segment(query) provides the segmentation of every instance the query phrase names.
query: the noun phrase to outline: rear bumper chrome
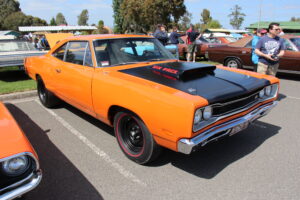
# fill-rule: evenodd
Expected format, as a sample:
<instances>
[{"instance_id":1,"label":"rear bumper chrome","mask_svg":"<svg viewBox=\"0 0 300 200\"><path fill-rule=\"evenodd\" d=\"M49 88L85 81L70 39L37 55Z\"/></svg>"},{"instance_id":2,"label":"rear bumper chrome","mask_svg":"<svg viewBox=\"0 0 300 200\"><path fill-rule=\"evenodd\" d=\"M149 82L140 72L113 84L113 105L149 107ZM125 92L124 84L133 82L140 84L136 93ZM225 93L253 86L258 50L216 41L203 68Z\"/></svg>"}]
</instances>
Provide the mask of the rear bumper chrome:
<instances>
[{"instance_id":1,"label":"rear bumper chrome","mask_svg":"<svg viewBox=\"0 0 300 200\"><path fill-rule=\"evenodd\" d=\"M179 140L177 144L178 152L184 153L185 154L189 154L198 147L200 147L204 146L208 143L222 137L229 135L231 135L238 132L242 130L255 120L267 114L273 108L277 105L277 101L273 102L259 107L244 116L224 123L213 127L198 135L193 138L189 139L183 139ZM234 129L234 133L233 133L233 129Z\"/></svg>"},{"instance_id":2,"label":"rear bumper chrome","mask_svg":"<svg viewBox=\"0 0 300 200\"><path fill-rule=\"evenodd\" d=\"M31 190L35 188L40 182L42 178L42 173L40 169L39 171L35 172L30 180L27 181L27 182L15 187L15 188L3 193L4 194L0 194L0 199L3 200L10 200L21 196Z\"/></svg>"}]
</instances>

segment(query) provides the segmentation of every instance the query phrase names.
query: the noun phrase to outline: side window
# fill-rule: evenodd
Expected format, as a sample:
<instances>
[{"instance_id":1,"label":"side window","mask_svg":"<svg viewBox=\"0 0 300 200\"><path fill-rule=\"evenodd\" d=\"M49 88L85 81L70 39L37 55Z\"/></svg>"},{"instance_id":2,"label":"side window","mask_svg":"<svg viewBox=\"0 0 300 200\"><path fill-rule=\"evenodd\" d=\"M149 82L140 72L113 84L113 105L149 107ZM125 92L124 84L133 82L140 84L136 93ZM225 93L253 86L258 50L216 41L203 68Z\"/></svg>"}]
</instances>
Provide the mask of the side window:
<instances>
[{"instance_id":1,"label":"side window","mask_svg":"<svg viewBox=\"0 0 300 200\"><path fill-rule=\"evenodd\" d=\"M64 56L66 49L67 43L65 43L65 44L56 50L52 55L57 58L61 60L64 60Z\"/></svg>"},{"instance_id":2,"label":"side window","mask_svg":"<svg viewBox=\"0 0 300 200\"><path fill-rule=\"evenodd\" d=\"M108 48L108 41L106 40L99 40L97 41L94 42L95 53L98 67L99 66L108 66L112 64L111 62L110 64L110 58Z\"/></svg>"},{"instance_id":3,"label":"side window","mask_svg":"<svg viewBox=\"0 0 300 200\"><path fill-rule=\"evenodd\" d=\"M284 40L285 50L293 51L297 51L293 48L293 46L289 40L285 39Z\"/></svg>"},{"instance_id":4,"label":"side window","mask_svg":"<svg viewBox=\"0 0 300 200\"><path fill-rule=\"evenodd\" d=\"M252 40L250 40L246 45L245 47L252 48Z\"/></svg>"},{"instance_id":5,"label":"side window","mask_svg":"<svg viewBox=\"0 0 300 200\"><path fill-rule=\"evenodd\" d=\"M180 44L184 44L184 40L183 42L182 38L178 38L178 40Z\"/></svg>"},{"instance_id":6,"label":"side window","mask_svg":"<svg viewBox=\"0 0 300 200\"><path fill-rule=\"evenodd\" d=\"M87 66L91 66L92 68L93 65L91 53L88 43L87 44L85 52L84 65Z\"/></svg>"},{"instance_id":7,"label":"side window","mask_svg":"<svg viewBox=\"0 0 300 200\"><path fill-rule=\"evenodd\" d=\"M80 65L83 65L84 61L84 57L86 49L87 43L88 42L76 41L72 41L74 42L69 42L68 45L65 61L68 62Z\"/></svg>"}]
</instances>

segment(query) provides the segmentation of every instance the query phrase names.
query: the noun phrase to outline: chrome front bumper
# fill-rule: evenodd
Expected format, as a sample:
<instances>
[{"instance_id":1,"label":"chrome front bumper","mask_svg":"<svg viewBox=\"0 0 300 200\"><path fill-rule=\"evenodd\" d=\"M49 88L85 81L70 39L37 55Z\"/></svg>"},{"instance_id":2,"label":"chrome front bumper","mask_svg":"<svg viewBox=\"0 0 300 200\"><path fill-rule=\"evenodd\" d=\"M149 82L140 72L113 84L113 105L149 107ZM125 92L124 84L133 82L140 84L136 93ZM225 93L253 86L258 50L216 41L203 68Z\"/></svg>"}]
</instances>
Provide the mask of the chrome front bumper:
<instances>
[{"instance_id":1,"label":"chrome front bumper","mask_svg":"<svg viewBox=\"0 0 300 200\"><path fill-rule=\"evenodd\" d=\"M180 152L186 154L190 154L197 147L201 147L205 145L210 142L222 137L229 135L231 135L234 128L235 133L240 131L244 129L243 128L257 119L267 114L271 109L277 105L277 101L273 102L259 107L244 116L224 123L213 127L191 139L183 139L179 140L177 144L178 152ZM240 130L236 131L238 127Z\"/></svg>"},{"instance_id":2,"label":"chrome front bumper","mask_svg":"<svg viewBox=\"0 0 300 200\"><path fill-rule=\"evenodd\" d=\"M42 178L42 173L40 170L36 172L35 173L31 179L27 181L27 182L15 187L15 188L3 193L4 194L0 194L0 200L10 200L19 197L24 194L35 188L40 182Z\"/></svg>"}]
</instances>

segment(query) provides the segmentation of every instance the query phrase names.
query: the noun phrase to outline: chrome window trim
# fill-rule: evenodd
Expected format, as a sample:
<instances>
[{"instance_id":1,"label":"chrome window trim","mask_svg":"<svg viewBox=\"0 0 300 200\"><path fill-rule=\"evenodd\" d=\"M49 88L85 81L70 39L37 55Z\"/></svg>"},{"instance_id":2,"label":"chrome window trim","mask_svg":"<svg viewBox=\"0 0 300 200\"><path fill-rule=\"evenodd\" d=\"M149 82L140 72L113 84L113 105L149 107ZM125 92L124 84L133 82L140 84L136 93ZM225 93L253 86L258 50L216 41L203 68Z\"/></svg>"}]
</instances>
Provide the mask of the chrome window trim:
<instances>
[{"instance_id":1,"label":"chrome window trim","mask_svg":"<svg viewBox=\"0 0 300 200\"><path fill-rule=\"evenodd\" d=\"M94 54L96 61L96 68L102 68L113 67L113 65L102 67L104 66L98 66L98 61L96 56L94 42L100 40L105 40L109 41L110 40L125 39L154 39L158 40L154 37L136 37L132 36L134 37L121 37L111 38L95 39L92 40ZM173 59L167 59L170 60L175 60ZM141 63L144 61L139 62Z\"/></svg>"}]
</instances>

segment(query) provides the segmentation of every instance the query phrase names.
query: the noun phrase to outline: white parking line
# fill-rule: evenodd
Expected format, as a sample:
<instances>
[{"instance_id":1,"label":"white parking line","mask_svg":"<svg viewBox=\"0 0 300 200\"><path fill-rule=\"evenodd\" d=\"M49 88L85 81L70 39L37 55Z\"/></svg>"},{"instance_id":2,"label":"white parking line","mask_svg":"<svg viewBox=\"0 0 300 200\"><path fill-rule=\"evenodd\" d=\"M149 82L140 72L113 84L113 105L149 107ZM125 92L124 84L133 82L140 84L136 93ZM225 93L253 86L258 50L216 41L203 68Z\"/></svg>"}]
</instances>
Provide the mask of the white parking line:
<instances>
[{"instance_id":1,"label":"white parking line","mask_svg":"<svg viewBox=\"0 0 300 200\"><path fill-rule=\"evenodd\" d=\"M46 108L43 106L41 104L38 100L35 100L36 102L53 116L55 117L57 121L58 121L74 135L85 144L97 155L107 163L117 170L121 175L130 180L142 186L146 187L148 185L147 184L143 182L135 176L129 171L127 170L121 165L115 161L108 155L89 140L82 134L74 128L61 117L51 110Z\"/></svg>"},{"instance_id":2,"label":"white parking line","mask_svg":"<svg viewBox=\"0 0 300 200\"><path fill-rule=\"evenodd\" d=\"M300 100L300 98L299 97L287 96L287 98L296 99L296 100Z\"/></svg>"},{"instance_id":3,"label":"white parking line","mask_svg":"<svg viewBox=\"0 0 300 200\"><path fill-rule=\"evenodd\" d=\"M27 98L20 99L10 100L5 100L2 102L7 103L11 103L15 104L28 102L33 101L38 99L38 97L31 97Z\"/></svg>"}]
</instances>

